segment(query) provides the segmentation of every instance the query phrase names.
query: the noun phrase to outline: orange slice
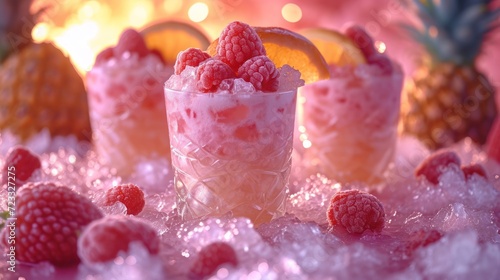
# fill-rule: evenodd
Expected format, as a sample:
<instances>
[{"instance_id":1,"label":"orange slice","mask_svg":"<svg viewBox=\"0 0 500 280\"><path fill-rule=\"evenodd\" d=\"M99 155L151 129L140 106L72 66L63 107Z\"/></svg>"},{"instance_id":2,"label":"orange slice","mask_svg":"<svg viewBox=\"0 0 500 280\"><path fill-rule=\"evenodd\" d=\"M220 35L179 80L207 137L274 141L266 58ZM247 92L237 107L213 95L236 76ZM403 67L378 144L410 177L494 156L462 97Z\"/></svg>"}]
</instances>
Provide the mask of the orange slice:
<instances>
[{"instance_id":1,"label":"orange slice","mask_svg":"<svg viewBox=\"0 0 500 280\"><path fill-rule=\"evenodd\" d=\"M280 67L286 64L301 72L301 78L308 84L317 81L329 78L329 72L327 64L320 52L313 43L303 36L299 34L289 30L277 27L253 27L261 39L266 50L267 56L275 63L276 67ZM210 44L207 51L211 56L216 55L217 39Z\"/></svg>"},{"instance_id":2,"label":"orange slice","mask_svg":"<svg viewBox=\"0 0 500 280\"><path fill-rule=\"evenodd\" d=\"M299 32L311 41L319 50L325 59L328 65L344 66L349 65L355 66L361 64L366 63L366 60L362 52L352 40L346 36L336 31L324 28L312 28L308 29L305 29Z\"/></svg>"},{"instance_id":3,"label":"orange slice","mask_svg":"<svg viewBox=\"0 0 500 280\"><path fill-rule=\"evenodd\" d=\"M169 20L165 21L156 22L142 29L140 32L143 36L147 46L151 49L156 49L160 51L167 63L172 65L174 64L178 53L191 47L204 50L209 46L210 41L203 31L192 24L180 21Z\"/></svg>"}]
</instances>

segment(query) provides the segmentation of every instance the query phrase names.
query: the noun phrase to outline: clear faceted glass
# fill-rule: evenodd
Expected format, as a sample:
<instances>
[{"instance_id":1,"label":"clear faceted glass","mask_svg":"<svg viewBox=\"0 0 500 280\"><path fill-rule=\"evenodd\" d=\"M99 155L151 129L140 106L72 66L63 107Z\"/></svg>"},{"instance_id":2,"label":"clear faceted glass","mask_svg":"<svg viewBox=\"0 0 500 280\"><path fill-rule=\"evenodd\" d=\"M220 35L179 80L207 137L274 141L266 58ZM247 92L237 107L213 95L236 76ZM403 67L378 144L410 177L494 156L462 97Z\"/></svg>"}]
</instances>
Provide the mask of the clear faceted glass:
<instances>
[{"instance_id":1,"label":"clear faceted glass","mask_svg":"<svg viewBox=\"0 0 500 280\"><path fill-rule=\"evenodd\" d=\"M175 186L178 197L178 210L185 219L208 216L220 216L230 212L235 216L244 216L250 218L257 225L270 220L283 214L285 210L285 202L290 171L296 101L296 90L285 92L267 93L211 94L175 91L165 88L167 116L169 126L172 161L175 172Z\"/></svg>"},{"instance_id":2,"label":"clear faceted glass","mask_svg":"<svg viewBox=\"0 0 500 280\"><path fill-rule=\"evenodd\" d=\"M168 128L165 117L166 111L163 89L163 83L173 73L170 69L162 64L156 57L150 56L140 59L134 55L127 59L121 60L113 60L106 64L96 66L86 74L86 84L90 109L90 116L93 132L93 143L96 151L102 163L117 170L117 174L121 176L130 176L140 162L148 161L156 159L170 159L170 146L168 140Z\"/></svg>"},{"instance_id":3,"label":"clear faceted glass","mask_svg":"<svg viewBox=\"0 0 500 280\"><path fill-rule=\"evenodd\" d=\"M359 181L369 183L376 183L380 181L395 152L397 137L397 128L400 111L401 92L403 81L403 74L400 67L393 63L394 71L390 74L381 74L377 66L364 65L353 68L339 69L337 73L332 74L332 78L307 85L302 88L301 93L305 98L303 110L303 123L310 146L305 150L305 160L313 172L319 172L333 179L343 182L352 182Z\"/></svg>"}]
</instances>

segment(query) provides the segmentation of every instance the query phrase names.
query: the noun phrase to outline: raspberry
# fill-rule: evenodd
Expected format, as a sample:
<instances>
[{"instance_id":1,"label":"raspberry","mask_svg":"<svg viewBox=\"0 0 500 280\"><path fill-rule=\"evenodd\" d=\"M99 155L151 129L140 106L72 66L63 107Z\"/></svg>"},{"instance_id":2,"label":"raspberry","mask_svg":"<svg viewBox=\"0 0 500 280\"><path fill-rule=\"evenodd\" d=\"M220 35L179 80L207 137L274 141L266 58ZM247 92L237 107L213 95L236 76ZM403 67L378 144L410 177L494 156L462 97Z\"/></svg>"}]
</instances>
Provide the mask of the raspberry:
<instances>
[{"instance_id":1,"label":"raspberry","mask_svg":"<svg viewBox=\"0 0 500 280\"><path fill-rule=\"evenodd\" d=\"M371 36L361 27L356 25L346 28L345 35L355 42L358 47L362 52L367 60L369 61L372 56L378 54L374 46L374 42Z\"/></svg>"},{"instance_id":2,"label":"raspberry","mask_svg":"<svg viewBox=\"0 0 500 280\"><path fill-rule=\"evenodd\" d=\"M105 196L105 200L104 205L109 206L113 205L117 202L121 202L126 206L128 215L136 215L140 213L143 209L145 204L144 195L143 191L137 186L133 184L129 184L127 185L122 185L116 186L107 190Z\"/></svg>"},{"instance_id":3,"label":"raspberry","mask_svg":"<svg viewBox=\"0 0 500 280\"><path fill-rule=\"evenodd\" d=\"M121 35L119 39L118 43L114 49L114 53L115 57L119 58L123 56L123 54L127 52L134 53L138 54L139 57L144 57L150 53L142 37L136 30L132 29L126 29Z\"/></svg>"},{"instance_id":4,"label":"raspberry","mask_svg":"<svg viewBox=\"0 0 500 280\"><path fill-rule=\"evenodd\" d=\"M95 65L100 65L106 62L112 58L114 57L114 48L110 47L109 47L100 52L96 57L95 61Z\"/></svg>"},{"instance_id":5,"label":"raspberry","mask_svg":"<svg viewBox=\"0 0 500 280\"><path fill-rule=\"evenodd\" d=\"M227 63L235 72L244 62L253 57L267 54L266 53L264 47L260 38L254 29L247 24L236 21L229 24L221 33L216 50L217 54L223 62Z\"/></svg>"},{"instance_id":6,"label":"raspberry","mask_svg":"<svg viewBox=\"0 0 500 280\"><path fill-rule=\"evenodd\" d=\"M141 219L130 216L107 216L104 218L93 222L86 227L78 240L78 255L84 264L89 265L97 263L110 261L117 257L120 252L127 252L131 243L136 242L140 243L147 249L150 254L157 254L159 250L160 241L155 229Z\"/></svg>"},{"instance_id":7,"label":"raspberry","mask_svg":"<svg viewBox=\"0 0 500 280\"><path fill-rule=\"evenodd\" d=\"M196 72L197 87L199 91L206 92L215 91L223 79L235 78L235 73L228 65L221 61L216 59L210 59L201 64L197 69Z\"/></svg>"},{"instance_id":8,"label":"raspberry","mask_svg":"<svg viewBox=\"0 0 500 280\"><path fill-rule=\"evenodd\" d=\"M355 189L353 190L347 190L336 193L331 200L327 213L328 220L331 226L338 226L344 228L350 233L360 234L367 230L374 232L381 232L384 226L385 220L385 215L383 207L379 200L374 196L368 193Z\"/></svg>"},{"instance_id":9,"label":"raspberry","mask_svg":"<svg viewBox=\"0 0 500 280\"><path fill-rule=\"evenodd\" d=\"M174 66L175 74L178 75L184 70L186 66L190 66L197 67L202 62L210 58L209 54L199 49L195 48L188 48L187 50L180 52L177 56L177 58Z\"/></svg>"},{"instance_id":10,"label":"raspberry","mask_svg":"<svg viewBox=\"0 0 500 280\"><path fill-rule=\"evenodd\" d=\"M277 90L279 85L279 72L276 68L274 64L268 57L264 56L257 56L249 59L238 69L238 75L246 81L252 83L256 90L269 91L273 92Z\"/></svg>"},{"instance_id":11,"label":"raspberry","mask_svg":"<svg viewBox=\"0 0 500 280\"><path fill-rule=\"evenodd\" d=\"M18 191L16 198L16 259L20 261L35 263L47 261L57 266L73 265L79 261L77 253L77 238L86 225L93 221L102 217L100 210L88 199L76 193L67 187L48 182L31 183L31 181Z\"/></svg>"},{"instance_id":12,"label":"raspberry","mask_svg":"<svg viewBox=\"0 0 500 280\"><path fill-rule=\"evenodd\" d=\"M229 264L234 266L238 266L238 260L235 252L232 246L225 242L215 242L206 246L200 250L196 259L190 269L190 273L193 278L197 279L206 277L212 274L216 271L218 267L222 265Z\"/></svg>"},{"instance_id":13,"label":"raspberry","mask_svg":"<svg viewBox=\"0 0 500 280\"><path fill-rule=\"evenodd\" d=\"M472 178L472 176L477 175L483 177L484 179L488 179L487 173L486 172L482 165L478 164L471 164L473 165L464 166L461 168L463 173L464 173L465 178L468 180Z\"/></svg>"},{"instance_id":14,"label":"raspberry","mask_svg":"<svg viewBox=\"0 0 500 280\"><path fill-rule=\"evenodd\" d=\"M381 73L384 74L391 74L393 70L393 68L391 60L386 56L382 54L375 54L368 59L368 63L373 65L377 65L380 70L381 68Z\"/></svg>"},{"instance_id":15,"label":"raspberry","mask_svg":"<svg viewBox=\"0 0 500 280\"><path fill-rule=\"evenodd\" d=\"M460 160L457 154L451 151L441 150L431 155L422 162L415 170L415 177L423 176L430 182L437 185L439 182L439 177L446 171L451 168L460 169Z\"/></svg>"},{"instance_id":16,"label":"raspberry","mask_svg":"<svg viewBox=\"0 0 500 280\"><path fill-rule=\"evenodd\" d=\"M4 165L2 169L3 170L2 179L2 184L9 184L9 186L20 187L25 183L36 173L40 173L41 169L41 162L39 157L28 149L24 147L20 146L15 146L10 149L6 157Z\"/></svg>"}]
</instances>

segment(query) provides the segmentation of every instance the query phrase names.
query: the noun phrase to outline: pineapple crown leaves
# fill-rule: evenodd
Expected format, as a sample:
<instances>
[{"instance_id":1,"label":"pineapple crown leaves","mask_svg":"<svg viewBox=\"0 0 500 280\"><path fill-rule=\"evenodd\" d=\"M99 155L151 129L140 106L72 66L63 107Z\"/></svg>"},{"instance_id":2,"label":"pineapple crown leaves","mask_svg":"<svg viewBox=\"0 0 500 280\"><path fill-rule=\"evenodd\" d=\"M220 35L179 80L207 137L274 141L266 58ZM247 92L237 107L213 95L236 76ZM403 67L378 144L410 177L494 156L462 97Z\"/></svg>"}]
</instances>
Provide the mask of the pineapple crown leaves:
<instances>
[{"instance_id":1,"label":"pineapple crown leaves","mask_svg":"<svg viewBox=\"0 0 500 280\"><path fill-rule=\"evenodd\" d=\"M433 61L442 62L450 62L457 65L472 65L480 52L482 43L487 39L487 35L499 25L496 21L500 15L500 9L494 9L490 8L491 0L413 0L417 10L417 15L422 24L422 28L406 25L404 27L412 37L425 46Z\"/></svg>"}]
</instances>

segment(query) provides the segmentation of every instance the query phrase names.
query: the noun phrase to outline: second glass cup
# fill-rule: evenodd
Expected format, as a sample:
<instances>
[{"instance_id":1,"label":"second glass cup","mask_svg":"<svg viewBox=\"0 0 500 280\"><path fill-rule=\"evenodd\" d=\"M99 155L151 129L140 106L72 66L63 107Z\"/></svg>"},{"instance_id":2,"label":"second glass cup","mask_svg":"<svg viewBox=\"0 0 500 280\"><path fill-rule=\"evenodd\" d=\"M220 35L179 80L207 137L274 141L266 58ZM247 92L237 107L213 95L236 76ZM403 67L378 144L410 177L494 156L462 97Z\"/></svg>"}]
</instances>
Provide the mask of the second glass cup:
<instances>
[{"instance_id":1,"label":"second glass cup","mask_svg":"<svg viewBox=\"0 0 500 280\"><path fill-rule=\"evenodd\" d=\"M216 94L185 92L165 88L167 115L169 127L172 161L175 172L174 183L178 198L177 205L180 213L185 219L208 216L221 216L230 212L235 216L249 217L256 226L284 214L288 180L290 175L296 102L296 90L283 92L264 93Z\"/></svg>"}]
</instances>

